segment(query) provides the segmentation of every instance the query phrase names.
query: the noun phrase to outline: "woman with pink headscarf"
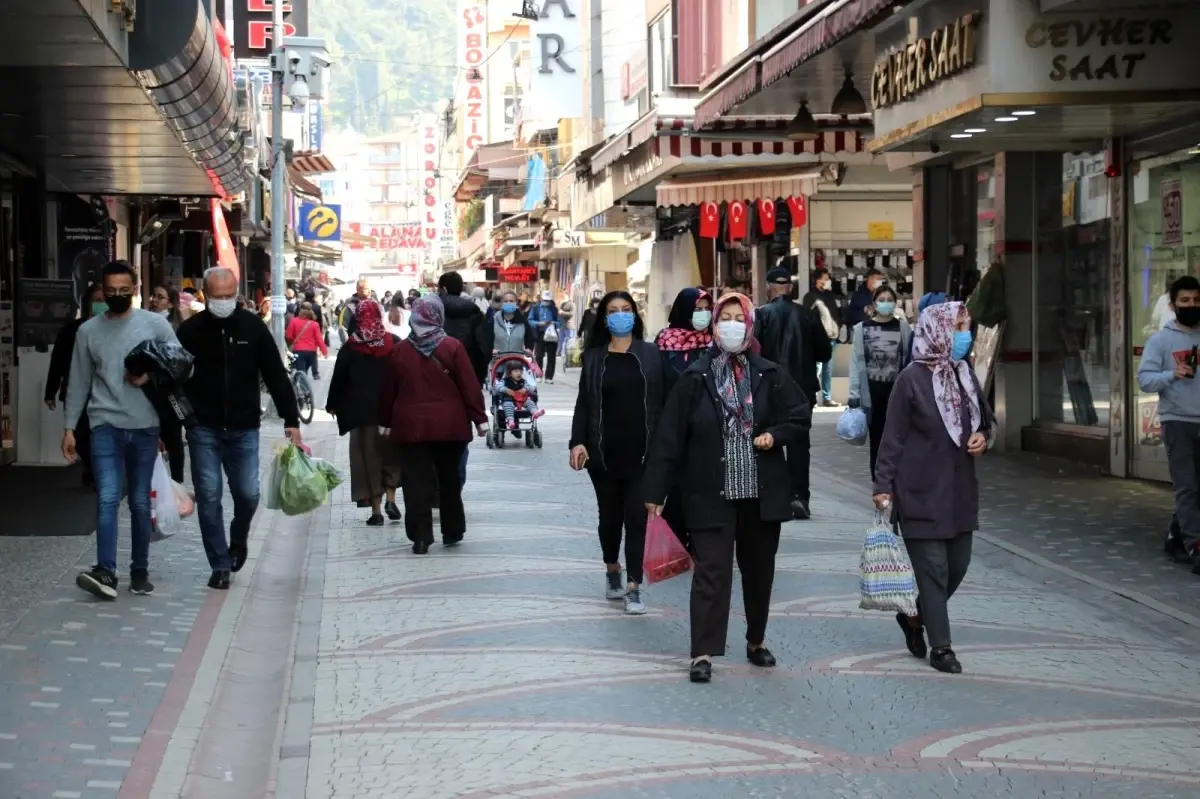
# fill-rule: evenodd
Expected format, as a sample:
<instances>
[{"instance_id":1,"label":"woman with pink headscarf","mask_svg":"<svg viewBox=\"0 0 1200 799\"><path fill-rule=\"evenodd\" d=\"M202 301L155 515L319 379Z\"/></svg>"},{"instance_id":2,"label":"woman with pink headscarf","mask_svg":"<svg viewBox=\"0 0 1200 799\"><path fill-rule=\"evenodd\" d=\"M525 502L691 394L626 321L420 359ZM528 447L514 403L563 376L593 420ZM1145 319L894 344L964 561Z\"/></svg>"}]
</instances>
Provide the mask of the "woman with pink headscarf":
<instances>
[{"instance_id":1,"label":"woman with pink headscarf","mask_svg":"<svg viewBox=\"0 0 1200 799\"><path fill-rule=\"evenodd\" d=\"M912 362L902 370L893 387L877 462L873 501L881 511L888 511L906 545L913 567L919 595L917 616L896 615L910 653L923 660L928 652L930 664L939 671L956 674L963 670L951 646L948 601L963 580L970 564L973 533L978 527L978 487L973 459L985 453L994 420L968 360L972 343L970 317L963 303L951 302L929 307L921 313L913 338Z\"/></svg>"},{"instance_id":2,"label":"woman with pink headscarf","mask_svg":"<svg viewBox=\"0 0 1200 799\"><path fill-rule=\"evenodd\" d=\"M646 463L644 485L648 512L661 515L667 493L677 487L692 540L695 569L691 586L691 682L709 682L714 658L725 654L735 553L742 579L748 661L758 667L773 667L777 661L764 644L781 524L792 518L788 473L783 448L801 440L811 426L811 407L796 384L781 368L757 355L753 337L755 311L749 299L735 292L720 297L714 310L713 348L682 373L668 400Z\"/></svg>"}]
</instances>

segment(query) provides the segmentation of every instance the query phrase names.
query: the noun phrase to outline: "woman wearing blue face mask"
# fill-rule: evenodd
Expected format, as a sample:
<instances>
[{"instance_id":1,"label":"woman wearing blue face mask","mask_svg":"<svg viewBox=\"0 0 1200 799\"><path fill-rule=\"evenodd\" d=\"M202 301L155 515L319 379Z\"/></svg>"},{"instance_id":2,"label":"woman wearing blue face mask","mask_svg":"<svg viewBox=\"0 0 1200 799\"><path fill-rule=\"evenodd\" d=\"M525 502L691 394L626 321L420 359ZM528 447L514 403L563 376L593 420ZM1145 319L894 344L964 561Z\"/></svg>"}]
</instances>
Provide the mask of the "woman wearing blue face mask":
<instances>
[{"instance_id":1,"label":"woman wearing blue face mask","mask_svg":"<svg viewBox=\"0 0 1200 799\"><path fill-rule=\"evenodd\" d=\"M659 350L643 340L643 325L634 300L626 291L613 291L600 300L592 330L588 333L569 443L571 468L577 471L587 469L595 491L599 512L598 530L606 572L606 598L624 601L627 614L640 615L646 612L640 588L643 577L642 563L647 519L642 490L644 461L664 404L663 371ZM624 535L627 579L623 584L619 561L623 531Z\"/></svg>"},{"instance_id":2,"label":"woman wearing blue face mask","mask_svg":"<svg viewBox=\"0 0 1200 799\"><path fill-rule=\"evenodd\" d=\"M500 354L521 353L532 355L535 344L535 333L533 327L520 310L516 294L510 291L502 295L499 310L492 315L491 323L481 326L482 345L483 351L493 356Z\"/></svg>"},{"instance_id":3,"label":"woman wearing blue face mask","mask_svg":"<svg viewBox=\"0 0 1200 799\"><path fill-rule=\"evenodd\" d=\"M911 329L906 319L896 315L896 294L888 286L881 286L873 293L872 316L854 326L852 333L852 350L850 374L849 407L862 407L868 418L870 474L874 481L879 444L882 438L889 402L896 379L907 364L910 350Z\"/></svg>"},{"instance_id":4,"label":"woman wearing blue face mask","mask_svg":"<svg viewBox=\"0 0 1200 799\"><path fill-rule=\"evenodd\" d=\"M873 500L878 508L889 513L905 543L912 562L918 590L918 616L896 615L910 653L923 659L928 652L932 667L951 674L963 670L951 647L948 601L964 578L970 564L973 533L978 527L978 490L974 459L985 452L995 422L967 358L971 348L970 318L963 303L951 302L927 308L921 315L914 334L913 361L899 374L892 392L877 463Z\"/></svg>"}]
</instances>

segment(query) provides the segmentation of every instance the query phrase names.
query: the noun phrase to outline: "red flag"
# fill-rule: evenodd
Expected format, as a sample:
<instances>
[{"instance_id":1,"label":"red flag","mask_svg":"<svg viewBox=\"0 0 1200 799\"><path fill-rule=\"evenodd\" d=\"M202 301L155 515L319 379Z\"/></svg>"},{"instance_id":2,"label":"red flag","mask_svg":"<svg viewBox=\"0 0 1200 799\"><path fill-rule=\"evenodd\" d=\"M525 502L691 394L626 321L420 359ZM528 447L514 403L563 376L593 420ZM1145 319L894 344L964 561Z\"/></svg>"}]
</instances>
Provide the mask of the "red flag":
<instances>
[{"instance_id":1,"label":"red flag","mask_svg":"<svg viewBox=\"0 0 1200 799\"><path fill-rule=\"evenodd\" d=\"M807 218L806 204L803 196L790 196L787 200L788 205L791 216L792 226L797 228L802 227L806 224Z\"/></svg>"},{"instance_id":2,"label":"red flag","mask_svg":"<svg viewBox=\"0 0 1200 799\"><path fill-rule=\"evenodd\" d=\"M217 254L218 266L230 269L240 280L240 272L236 254L236 250L228 229L221 204L217 199L210 200L213 230L213 239Z\"/></svg>"},{"instance_id":3,"label":"red flag","mask_svg":"<svg viewBox=\"0 0 1200 799\"><path fill-rule=\"evenodd\" d=\"M730 240L745 239L748 231L747 209L746 204L741 201L735 201L729 204L728 213L729 214L728 225L729 236Z\"/></svg>"},{"instance_id":4,"label":"red flag","mask_svg":"<svg viewBox=\"0 0 1200 799\"><path fill-rule=\"evenodd\" d=\"M766 236L770 236L774 234L776 229L775 202L773 199L761 199L757 201L759 218L762 235Z\"/></svg>"},{"instance_id":5,"label":"red flag","mask_svg":"<svg viewBox=\"0 0 1200 799\"><path fill-rule=\"evenodd\" d=\"M720 222L720 214L718 205L713 202L705 202L700 205L700 213L699 234L701 238L713 239L717 238L719 232Z\"/></svg>"}]
</instances>

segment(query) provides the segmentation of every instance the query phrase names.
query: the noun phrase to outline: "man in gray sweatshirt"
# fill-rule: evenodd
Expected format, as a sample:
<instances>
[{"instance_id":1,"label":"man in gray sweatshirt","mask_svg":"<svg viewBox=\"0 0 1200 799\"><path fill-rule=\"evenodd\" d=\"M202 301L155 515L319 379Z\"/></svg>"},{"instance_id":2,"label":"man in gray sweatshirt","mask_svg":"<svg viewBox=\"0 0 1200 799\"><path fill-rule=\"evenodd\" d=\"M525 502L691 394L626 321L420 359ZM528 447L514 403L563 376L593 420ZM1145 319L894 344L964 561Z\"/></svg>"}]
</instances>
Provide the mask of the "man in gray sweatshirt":
<instances>
[{"instance_id":1,"label":"man in gray sweatshirt","mask_svg":"<svg viewBox=\"0 0 1200 799\"><path fill-rule=\"evenodd\" d=\"M1168 552L1174 547L1193 560L1193 573L1200 574L1200 474L1200 382L1196 378L1198 353L1200 349L1200 280L1189 275L1175 280L1170 287L1170 309L1176 316L1146 342L1138 372L1138 384L1144 393L1159 393L1157 410L1174 490L1175 514L1181 533L1181 541L1168 541Z\"/></svg>"},{"instance_id":2,"label":"man in gray sweatshirt","mask_svg":"<svg viewBox=\"0 0 1200 799\"><path fill-rule=\"evenodd\" d=\"M108 311L90 318L78 331L69 374L62 453L70 463L78 460L73 429L85 409L91 426L92 467L97 495L97 562L93 568L80 574L75 581L80 588L107 601L117 598L116 562L118 533L117 518L124 477L128 485L128 502L132 517L131 592L150 595L154 588L148 579L148 560L151 529L151 482L158 454L159 418L150 400L140 387L148 378L134 378L125 371L124 358L136 346L146 340L176 341L170 322L157 314L131 307L137 289L134 269L124 261L114 261L102 269L102 287Z\"/></svg>"}]
</instances>

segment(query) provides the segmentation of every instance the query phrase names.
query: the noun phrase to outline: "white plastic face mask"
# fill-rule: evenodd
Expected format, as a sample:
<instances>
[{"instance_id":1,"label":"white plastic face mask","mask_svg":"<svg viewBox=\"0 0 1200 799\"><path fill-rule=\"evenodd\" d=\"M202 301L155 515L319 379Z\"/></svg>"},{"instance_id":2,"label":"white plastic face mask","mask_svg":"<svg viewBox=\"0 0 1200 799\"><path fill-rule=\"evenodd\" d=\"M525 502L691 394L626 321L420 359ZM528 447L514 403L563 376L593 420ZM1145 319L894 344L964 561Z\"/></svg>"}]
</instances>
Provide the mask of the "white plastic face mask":
<instances>
[{"instance_id":1,"label":"white plastic face mask","mask_svg":"<svg viewBox=\"0 0 1200 799\"><path fill-rule=\"evenodd\" d=\"M221 299L214 299L210 298L208 303L207 308L212 314L218 318L228 318L233 314L237 307L237 298Z\"/></svg>"},{"instance_id":2,"label":"white plastic face mask","mask_svg":"<svg viewBox=\"0 0 1200 799\"><path fill-rule=\"evenodd\" d=\"M711 324L712 316L712 312L708 310L695 310L692 315L692 325L694 329L700 331L708 329Z\"/></svg>"},{"instance_id":3,"label":"white plastic face mask","mask_svg":"<svg viewBox=\"0 0 1200 799\"><path fill-rule=\"evenodd\" d=\"M746 340L746 323L733 320L725 320L718 322L716 331L718 340L722 348L728 352L739 352Z\"/></svg>"}]
</instances>

